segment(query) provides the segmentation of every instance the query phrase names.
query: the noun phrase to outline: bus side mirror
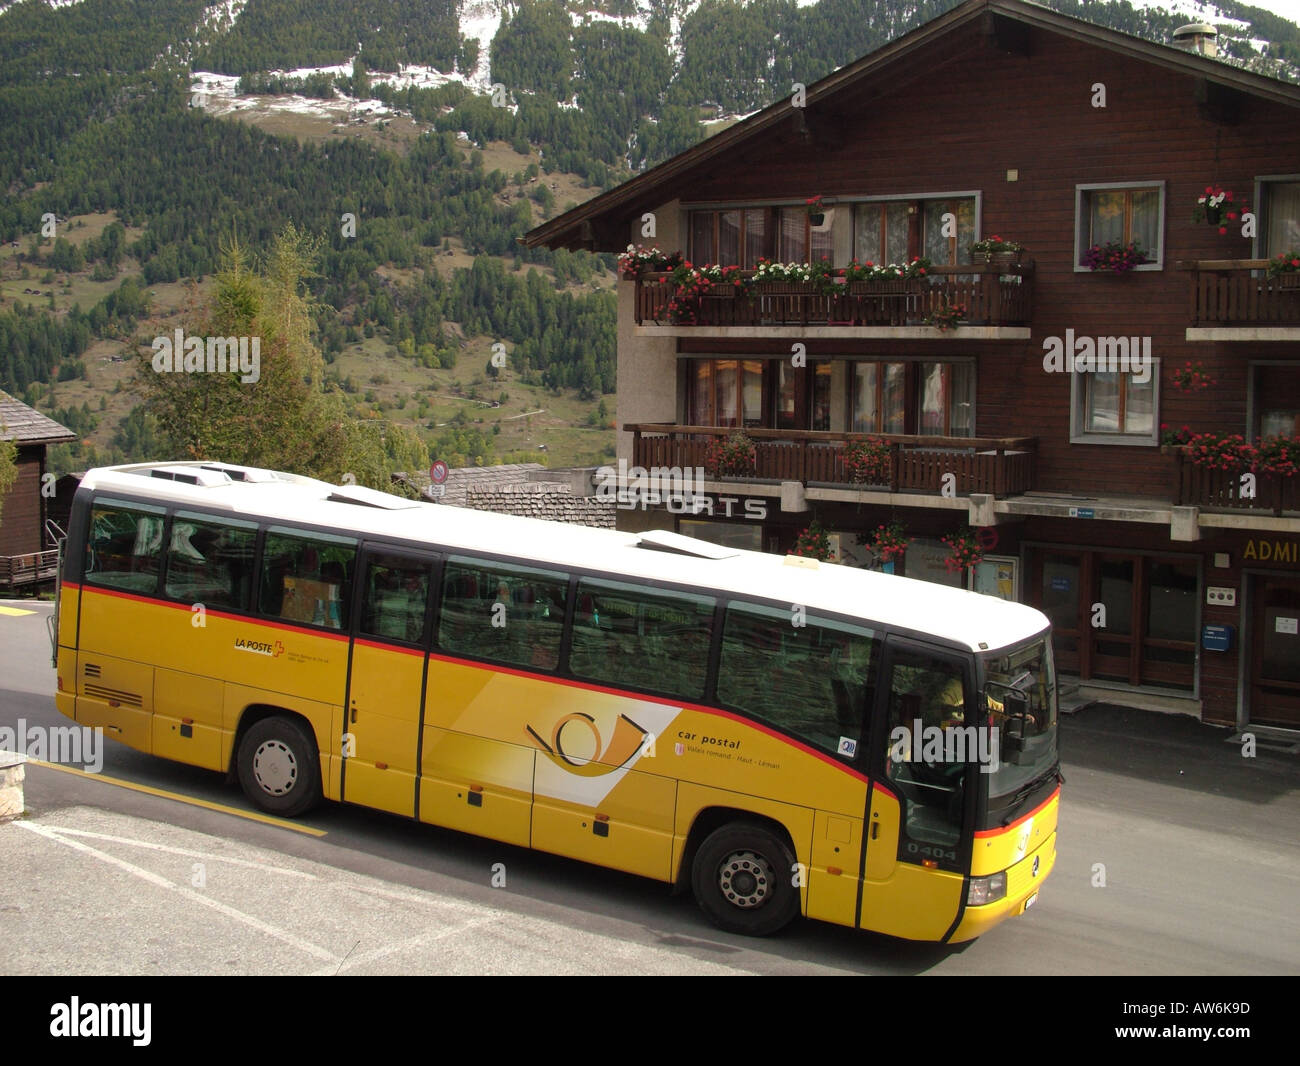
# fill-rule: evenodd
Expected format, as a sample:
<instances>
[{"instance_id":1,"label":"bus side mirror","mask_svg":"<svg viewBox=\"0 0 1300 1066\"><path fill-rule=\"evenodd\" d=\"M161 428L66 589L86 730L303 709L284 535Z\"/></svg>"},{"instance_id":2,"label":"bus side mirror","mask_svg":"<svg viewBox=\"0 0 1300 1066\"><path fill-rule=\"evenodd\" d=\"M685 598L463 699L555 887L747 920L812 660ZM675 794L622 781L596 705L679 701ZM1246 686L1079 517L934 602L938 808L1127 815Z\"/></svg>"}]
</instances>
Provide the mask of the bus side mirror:
<instances>
[{"instance_id":1,"label":"bus side mirror","mask_svg":"<svg viewBox=\"0 0 1300 1066\"><path fill-rule=\"evenodd\" d=\"M1026 741L1025 730L1026 723L1029 719L1030 700L1027 694L1016 689L1007 689L1002 697L1004 715L1006 720L1002 733L1002 743L1004 751L1009 757L1024 751Z\"/></svg>"}]
</instances>

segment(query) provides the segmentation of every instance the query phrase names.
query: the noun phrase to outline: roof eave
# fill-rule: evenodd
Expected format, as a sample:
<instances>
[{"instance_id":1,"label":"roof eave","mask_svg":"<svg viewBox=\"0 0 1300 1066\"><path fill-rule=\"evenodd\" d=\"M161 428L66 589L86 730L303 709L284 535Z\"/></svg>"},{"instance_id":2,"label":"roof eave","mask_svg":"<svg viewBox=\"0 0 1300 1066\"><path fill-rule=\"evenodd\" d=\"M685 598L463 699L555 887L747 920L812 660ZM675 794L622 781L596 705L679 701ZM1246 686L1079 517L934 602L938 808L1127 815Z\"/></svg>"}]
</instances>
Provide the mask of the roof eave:
<instances>
[{"instance_id":1,"label":"roof eave","mask_svg":"<svg viewBox=\"0 0 1300 1066\"><path fill-rule=\"evenodd\" d=\"M1081 40L1115 52L1223 85L1289 107L1300 108L1300 88L1165 44L1144 41L1022 0L970 0L813 84L805 92L809 107L867 79L894 61L967 23L991 15L1000 15L1033 27ZM759 112L518 238L519 243L529 247L544 245L574 249L597 243L596 232L607 227L596 221L650 198L651 190L683 177L695 168L761 134L789 118L789 100L782 98Z\"/></svg>"}]
</instances>

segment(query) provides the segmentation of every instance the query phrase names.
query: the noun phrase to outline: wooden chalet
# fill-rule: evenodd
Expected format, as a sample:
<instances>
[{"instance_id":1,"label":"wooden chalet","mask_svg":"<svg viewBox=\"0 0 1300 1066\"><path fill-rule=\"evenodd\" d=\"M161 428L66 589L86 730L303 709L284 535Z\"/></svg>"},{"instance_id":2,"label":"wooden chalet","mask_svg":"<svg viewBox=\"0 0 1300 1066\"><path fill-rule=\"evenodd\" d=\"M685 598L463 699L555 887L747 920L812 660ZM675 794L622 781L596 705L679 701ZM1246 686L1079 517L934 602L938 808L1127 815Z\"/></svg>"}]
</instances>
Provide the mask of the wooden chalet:
<instances>
[{"instance_id":1,"label":"wooden chalet","mask_svg":"<svg viewBox=\"0 0 1300 1066\"><path fill-rule=\"evenodd\" d=\"M705 477L704 492L619 511L620 528L660 527L763 550L785 552L814 520L830 531L842 562L881 566L870 540L880 524L899 523L910 542L896 572L1034 603L1053 619L1058 667L1091 694L1191 711L1207 720L1292 738L1300 723L1300 476L1208 467L1170 440L1179 433L1294 439L1300 431L1300 288L1266 270L1270 257L1300 249L1300 87L1244 71L1184 45L1150 43L1016 0L968 0L941 17L525 235L524 244L621 252L632 244L681 252L694 264L736 265L742 286L715 286L683 304L665 270L619 282L618 457L632 468L707 466L710 443L743 429L755 446L749 468ZM934 264L919 282L749 281L761 261L906 263L918 255ZM969 569L949 570L942 536L977 530L985 559ZM850 444L883 438L888 452L868 480L853 476ZM1144 260L1130 270L1090 269L1107 245L1136 244ZM976 262L970 245L995 236L1024 245L1004 262ZM1206 188L1232 191L1232 217L1193 219Z\"/></svg>"},{"instance_id":2,"label":"wooden chalet","mask_svg":"<svg viewBox=\"0 0 1300 1066\"><path fill-rule=\"evenodd\" d=\"M52 580L56 577L58 553L52 537L46 527L48 500L53 490L42 491L46 483L46 449L48 445L75 441L77 434L5 393L0 392L0 439L14 442L17 447L17 478L0 505L0 592Z\"/></svg>"}]
</instances>

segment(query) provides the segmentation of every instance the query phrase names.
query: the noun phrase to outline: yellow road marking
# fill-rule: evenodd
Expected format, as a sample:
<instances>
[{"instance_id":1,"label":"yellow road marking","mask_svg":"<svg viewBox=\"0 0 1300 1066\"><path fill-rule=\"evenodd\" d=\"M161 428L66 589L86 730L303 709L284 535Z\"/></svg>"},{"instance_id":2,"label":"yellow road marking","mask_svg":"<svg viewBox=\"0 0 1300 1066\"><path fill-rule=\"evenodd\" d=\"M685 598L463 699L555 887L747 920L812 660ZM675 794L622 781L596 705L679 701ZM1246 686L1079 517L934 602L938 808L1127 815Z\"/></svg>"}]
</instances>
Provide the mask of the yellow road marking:
<instances>
[{"instance_id":1,"label":"yellow road marking","mask_svg":"<svg viewBox=\"0 0 1300 1066\"><path fill-rule=\"evenodd\" d=\"M29 758L28 764L49 768L151 795L172 800L254 821L279 827L318 837L327 835L326 831L267 815L243 810L185 795L95 773L84 771L77 768Z\"/></svg>"},{"instance_id":2,"label":"yellow road marking","mask_svg":"<svg viewBox=\"0 0 1300 1066\"><path fill-rule=\"evenodd\" d=\"M33 614L37 612L30 610L0 606L0 615L13 616L20 616Z\"/></svg>"}]
</instances>

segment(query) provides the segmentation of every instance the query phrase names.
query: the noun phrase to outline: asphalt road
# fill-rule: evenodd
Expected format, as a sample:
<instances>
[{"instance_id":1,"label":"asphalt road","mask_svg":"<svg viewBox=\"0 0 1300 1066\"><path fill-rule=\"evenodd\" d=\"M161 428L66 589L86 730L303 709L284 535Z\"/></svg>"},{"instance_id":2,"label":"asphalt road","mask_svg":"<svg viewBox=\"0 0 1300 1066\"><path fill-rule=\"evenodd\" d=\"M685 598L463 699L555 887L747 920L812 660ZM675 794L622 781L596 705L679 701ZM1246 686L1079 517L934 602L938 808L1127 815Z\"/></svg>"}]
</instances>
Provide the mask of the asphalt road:
<instances>
[{"instance_id":1,"label":"asphalt road","mask_svg":"<svg viewBox=\"0 0 1300 1066\"><path fill-rule=\"evenodd\" d=\"M1220 730L1181 717L1095 705L1063 720L1062 740L1065 779L1056 868L1033 909L967 946L924 946L803 920L775 938L754 941L714 930L691 900L644 880L354 807L327 804L299 823L309 833L106 783L112 777L255 815L237 787L218 775L146 756L108 740L99 778L37 766L27 768L27 818L0 828L0 972L33 974L352 973L1188 975L1299 974L1300 950L1300 756L1261 749L1247 760ZM54 679L45 627L50 605L19 601L2 604L31 614L0 613L0 724L67 725L53 704Z\"/></svg>"}]
</instances>

